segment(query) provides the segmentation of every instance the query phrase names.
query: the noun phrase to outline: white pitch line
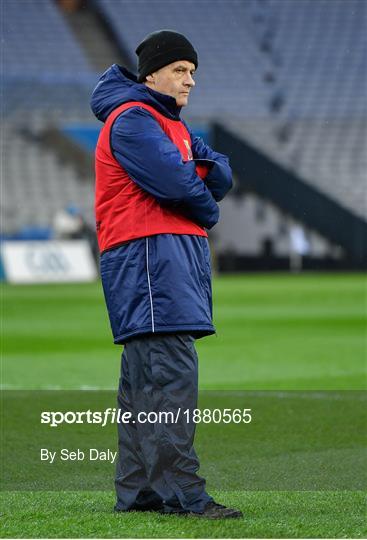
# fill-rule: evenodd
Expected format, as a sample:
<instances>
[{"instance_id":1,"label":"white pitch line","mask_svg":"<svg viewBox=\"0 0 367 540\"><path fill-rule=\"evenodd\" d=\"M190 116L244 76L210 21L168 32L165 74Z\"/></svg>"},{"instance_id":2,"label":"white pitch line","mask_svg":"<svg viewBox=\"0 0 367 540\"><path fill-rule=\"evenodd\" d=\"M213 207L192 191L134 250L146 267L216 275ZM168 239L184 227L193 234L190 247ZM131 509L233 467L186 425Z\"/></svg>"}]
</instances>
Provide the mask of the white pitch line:
<instances>
[{"instance_id":1,"label":"white pitch line","mask_svg":"<svg viewBox=\"0 0 367 540\"><path fill-rule=\"evenodd\" d=\"M201 393L214 393L222 396L226 395L240 397L240 396L265 397L274 397L283 399L297 398L319 400L338 400L345 399L346 394L358 393L364 395L360 395L358 400L363 401L367 400L367 392L364 390L332 390L318 391L292 390L278 391L266 390L262 391L252 390L214 390L204 389L198 392ZM351 399L355 400L355 396Z\"/></svg>"},{"instance_id":2,"label":"white pitch line","mask_svg":"<svg viewBox=\"0 0 367 540\"><path fill-rule=\"evenodd\" d=\"M83 385L79 387L67 388L55 385L48 385L35 388L31 388L21 387L13 385L8 384L0 385L0 390L35 391L117 391L117 388L107 387L103 387Z\"/></svg>"},{"instance_id":3,"label":"white pitch line","mask_svg":"<svg viewBox=\"0 0 367 540\"><path fill-rule=\"evenodd\" d=\"M212 390L204 389L199 391L199 394L215 394L219 396L242 397L273 397L281 399L299 398L303 399L320 400L331 400L338 401L344 399L348 394L359 393L358 398L350 396L352 400L367 401L367 393L363 390L347 390L303 391L292 390L286 391L280 391L232 390ZM0 386L0 390L33 391L117 391L116 387L102 387L90 385L83 385L79 387L69 388L65 388L55 385L47 385L35 388L30 388L20 387L13 385L5 384Z\"/></svg>"}]
</instances>

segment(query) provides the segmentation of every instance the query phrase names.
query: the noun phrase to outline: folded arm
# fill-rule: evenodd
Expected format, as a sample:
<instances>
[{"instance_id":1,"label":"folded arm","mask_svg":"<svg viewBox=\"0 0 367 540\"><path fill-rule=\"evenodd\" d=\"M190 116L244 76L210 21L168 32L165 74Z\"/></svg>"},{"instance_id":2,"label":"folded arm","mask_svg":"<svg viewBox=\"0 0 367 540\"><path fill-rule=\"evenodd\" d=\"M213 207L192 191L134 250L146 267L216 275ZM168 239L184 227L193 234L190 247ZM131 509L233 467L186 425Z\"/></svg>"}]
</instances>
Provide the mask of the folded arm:
<instances>
[{"instance_id":1,"label":"folded arm","mask_svg":"<svg viewBox=\"0 0 367 540\"><path fill-rule=\"evenodd\" d=\"M208 172L204 179L206 184L216 201L222 200L227 193L232 187L232 171L227 157L223 154L216 152L206 145L200 137L194 136L186 124L185 124L190 133L192 144L192 151L194 160L199 160L199 163L203 166L207 165ZM207 161L206 165L201 159Z\"/></svg>"},{"instance_id":2,"label":"folded arm","mask_svg":"<svg viewBox=\"0 0 367 540\"><path fill-rule=\"evenodd\" d=\"M219 208L210 190L196 173L194 161L184 162L178 149L163 131L158 123L149 112L142 108L134 107L121 114L116 120L111 131L111 149L116 159L134 181L144 190L151 194L160 204L173 207L187 215L196 222L207 228L213 227L219 218Z\"/></svg>"}]
</instances>

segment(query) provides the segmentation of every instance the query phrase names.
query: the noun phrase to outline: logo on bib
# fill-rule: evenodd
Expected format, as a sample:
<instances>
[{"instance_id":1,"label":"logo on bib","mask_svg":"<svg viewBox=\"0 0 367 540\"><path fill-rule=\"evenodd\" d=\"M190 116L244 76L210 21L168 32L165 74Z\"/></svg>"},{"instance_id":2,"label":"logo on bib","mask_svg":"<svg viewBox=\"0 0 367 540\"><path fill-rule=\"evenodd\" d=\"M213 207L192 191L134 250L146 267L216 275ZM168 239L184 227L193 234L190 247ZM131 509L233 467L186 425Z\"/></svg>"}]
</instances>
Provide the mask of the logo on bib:
<instances>
[{"instance_id":1,"label":"logo on bib","mask_svg":"<svg viewBox=\"0 0 367 540\"><path fill-rule=\"evenodd\" d=\"M191 149L191 145L190 145L188 140L184 139L183 140L188 152L188 160L193 160L192 150Z\"/></svg>"}]
</instances>

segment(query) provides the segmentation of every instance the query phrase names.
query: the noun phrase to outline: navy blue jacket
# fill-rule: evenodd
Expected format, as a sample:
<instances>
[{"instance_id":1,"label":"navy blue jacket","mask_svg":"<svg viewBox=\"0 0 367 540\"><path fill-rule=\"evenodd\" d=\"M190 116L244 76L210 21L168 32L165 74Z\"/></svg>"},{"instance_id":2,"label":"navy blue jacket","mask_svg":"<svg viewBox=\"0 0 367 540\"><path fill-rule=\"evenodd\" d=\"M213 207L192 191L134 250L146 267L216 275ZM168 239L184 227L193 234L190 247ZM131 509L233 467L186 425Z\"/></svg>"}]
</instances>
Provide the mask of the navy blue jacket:
<instances>
[{"instance_id":1,"label":"navy blue jacket","mask_svg":"<svg viewBox=\"0 0 367 540\"><path fill-rule=\"evenodd\" d=\"M127 339L140 334L172 332L190 332L199 337L213 333L210 258L208 243L206 237L187 235L161 234L136 240L101 254L101 277L115 343L124 343ZM191 133L193 160L206 160L211 168L204 182L197 176L193 163L183 163L180 153L147 110L132 108L122 113L115 121L111 131L111 149L116 159L140 187L155 197L160 204L175 206L178 201L172 186L177 186L177 193L188 193L180 207L196 222L210 229L220 217L217 202L223 198L232 185L232 174L226 156L214 151ZM148 104L167 117L179 121L181 108L177 107L175 99L152 90L136 82L136 78L125 69L115 64L103 74L92 95L91 106L96 117L103 122L117 106L130 101L140 101Z\"/></svg>"}]
</instances>

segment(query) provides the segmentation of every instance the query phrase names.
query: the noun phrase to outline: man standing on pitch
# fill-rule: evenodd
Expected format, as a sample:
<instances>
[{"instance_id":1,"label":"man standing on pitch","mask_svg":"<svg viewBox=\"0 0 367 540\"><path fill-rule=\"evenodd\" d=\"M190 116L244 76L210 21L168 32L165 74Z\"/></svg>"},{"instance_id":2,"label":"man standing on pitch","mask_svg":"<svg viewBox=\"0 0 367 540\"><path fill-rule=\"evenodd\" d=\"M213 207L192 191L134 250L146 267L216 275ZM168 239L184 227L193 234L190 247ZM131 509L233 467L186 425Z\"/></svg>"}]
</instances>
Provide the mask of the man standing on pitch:
<instances>
[{"instance_id":1,"label":"man standing on pitch","mask_svg":"<svg viewBox=\"0 0 367 540\"><path fill-rule=\"evenodd\" d=\"M117 511L156 510L169 514L187 514L211 518L242 517L241 512L216 504L205 490L205 480L198 475L199 461L193 446L195 424L181 413L197 408L198 378L198 360L194 345L195 339L213 334L210 259L206 229L212 228L219 219L218 201L223 198L232 185L231 171L226 156L215 152L192 134L180 117L181 108L187 105L198 63L197 53L189 41L177 32L162 30L148 35L138 47L138 78L116 64L104 73L93 93L91 104L93 112L104 124L96 149L96 224L101 257L101 276L115 344L124 344L118 399L120 410L132 413L131 423L118 425L119 441L119 459L116 474ZM139 419L139 412L173 412L176 421L150 423Z\"/></svg>"}]
</instances>

